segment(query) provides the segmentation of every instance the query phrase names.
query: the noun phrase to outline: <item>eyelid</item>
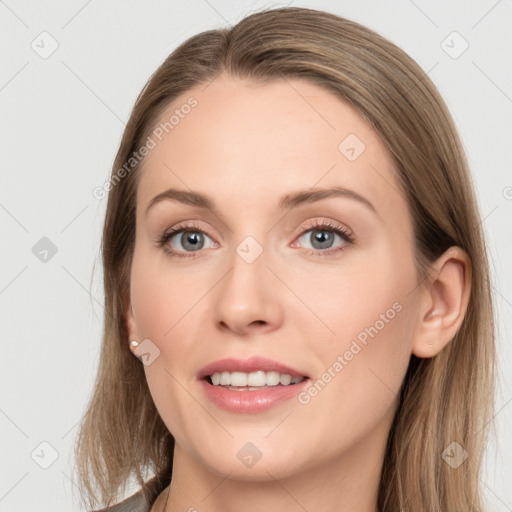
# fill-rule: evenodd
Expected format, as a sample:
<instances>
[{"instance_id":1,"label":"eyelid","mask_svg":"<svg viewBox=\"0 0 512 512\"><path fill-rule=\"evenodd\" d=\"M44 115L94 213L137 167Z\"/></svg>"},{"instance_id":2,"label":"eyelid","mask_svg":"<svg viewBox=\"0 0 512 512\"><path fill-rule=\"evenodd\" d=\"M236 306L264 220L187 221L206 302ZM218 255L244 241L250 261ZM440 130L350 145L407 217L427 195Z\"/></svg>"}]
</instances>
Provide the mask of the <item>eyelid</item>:
<instances>
[{"instance_id":1,"label":"eyelid","mask_svg":"<svg viewBox=\"0 0 512 512\"><path fill-rule=\"evenodd\" d=\"M334 230L341 231L345 235L352 240L355 238L354 232L347 226L331 219L322 217L310 219L304 224L300 226L298 236L303 234L308 231L316 229Z\"/></svg>"},{"instance_id":2,"label":"eyelid","mask_svg":"<svg viewBox=\"0 0 512 512\"><path fill-rule=\"evenodd\" d=\"M211 238L215 238L209 233L208 228L202 226L197 223L200 221L191 220L193 221L186 221L180 222L170 228L166 229L162 235L158 236L158 240L159 239L163 238L169 235L174 235L182 231L197 231L205 234Z\"/></svg>"}]
</instances>

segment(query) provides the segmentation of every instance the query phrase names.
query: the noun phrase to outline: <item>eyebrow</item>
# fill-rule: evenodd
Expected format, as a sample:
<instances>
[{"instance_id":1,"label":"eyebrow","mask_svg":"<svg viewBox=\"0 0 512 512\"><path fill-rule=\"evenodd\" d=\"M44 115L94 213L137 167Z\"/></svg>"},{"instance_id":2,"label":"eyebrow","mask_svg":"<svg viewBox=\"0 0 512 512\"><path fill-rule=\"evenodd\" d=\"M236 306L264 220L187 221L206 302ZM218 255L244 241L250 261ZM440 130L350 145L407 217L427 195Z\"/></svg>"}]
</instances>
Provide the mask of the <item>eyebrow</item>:
<instances>
[{"instance_id":1,"label":"eyebrow","mask_svg":"<svg viewBox=\"0 0 512 512\"><path fill-rule=\"evenodd\" d=\"M369 200L352 190L338 186L327 188L303 190L284 195L280 200L278 206L279 210L283 210L292 209L304 204L315 202L323 199L337 197L342 197L354 200L364 205L378 216L376 209ZM207 195L196 192L176 189L171 188L159 194L152 199L146 209L146 215L152 207L161 202L167 200L174 200L184 204L210 210L216 214L216 208L213 199Z\"/></svg>"}]
</instances>

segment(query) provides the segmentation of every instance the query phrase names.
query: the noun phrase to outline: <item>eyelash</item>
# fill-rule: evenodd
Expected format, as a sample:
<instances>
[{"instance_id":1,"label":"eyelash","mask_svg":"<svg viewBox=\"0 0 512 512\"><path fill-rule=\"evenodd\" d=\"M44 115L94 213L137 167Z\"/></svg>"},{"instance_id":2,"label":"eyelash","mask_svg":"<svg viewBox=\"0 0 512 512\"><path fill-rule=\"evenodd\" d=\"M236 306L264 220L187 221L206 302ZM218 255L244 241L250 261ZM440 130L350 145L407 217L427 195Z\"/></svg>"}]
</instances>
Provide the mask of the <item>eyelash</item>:
<instances>
[{"instance_id":1,"label":"eyelash","mask_svg":"<svg viewBox=\"0 0 512 512\"><path fill-rule=\"evenodd\" d=\"M164 249L167 254L172 257L183 258L195 258L196 254L178 252L170 249L167 243L174 235L184 232L199 232L212 238L210 235L197 225L192 223L187 225L178 225L165 233L156 240L159 247ZM342 238L347 244L354 244L354 237L351 231L341 226L335 224L327 220L322 221L314 221L310 224L304 227L299 236L300 238L309 231L317 230L330 232L336 234ZM307 250L306 254L323 257L330 256L335 253L343 251L346 247L339 247L334 249L322 250Z\"/></svg>"}]
</instances>

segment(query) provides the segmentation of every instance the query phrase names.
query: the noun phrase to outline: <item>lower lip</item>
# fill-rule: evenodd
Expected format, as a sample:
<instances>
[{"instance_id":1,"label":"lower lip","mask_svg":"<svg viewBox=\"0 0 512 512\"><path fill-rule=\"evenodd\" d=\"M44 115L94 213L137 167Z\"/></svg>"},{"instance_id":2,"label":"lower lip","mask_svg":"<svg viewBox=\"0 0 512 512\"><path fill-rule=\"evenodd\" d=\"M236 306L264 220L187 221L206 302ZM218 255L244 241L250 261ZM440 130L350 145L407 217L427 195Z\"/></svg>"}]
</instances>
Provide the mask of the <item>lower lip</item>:
<instances>
[{"instance_id":1,"label":"lower lip","mask_svg":"<svg viewBox=\"0 0 512 512\"><path fill-rule=\"evenodd\" d=\"M253 391L245 390L240 391L228 389L219 385L217 386L211 384L203 378L200 382L209 400L218 406L231 412L244 413L257 413L267 410L276 405L292 398L302 391L310 379L305 379L299 383L287 386L277 385Z\"/></svg>"}]
</instances>

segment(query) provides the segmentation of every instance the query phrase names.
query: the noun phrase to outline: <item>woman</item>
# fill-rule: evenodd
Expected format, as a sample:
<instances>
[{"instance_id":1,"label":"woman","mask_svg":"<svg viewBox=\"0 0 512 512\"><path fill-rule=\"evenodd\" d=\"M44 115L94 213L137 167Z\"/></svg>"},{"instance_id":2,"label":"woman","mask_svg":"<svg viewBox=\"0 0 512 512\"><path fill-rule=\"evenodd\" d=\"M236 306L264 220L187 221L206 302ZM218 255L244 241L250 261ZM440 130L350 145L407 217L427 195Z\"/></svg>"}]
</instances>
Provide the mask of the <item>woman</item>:
<instances>
[{"instance_id":1,"label":"woman","mask_svg":"<svg viewBox=\"0 0 512 512\"><path fill-rule=\"evenodd\" d=\"M134 476L141 490L111 510L175 511L262 510L369 511L482 511L479 471L492 402L494 371L494 324L485 244L465 156L448 110L431 81L406 53L365 27L328 13L302 8L282 8L252 14L230 29L206 31L186 41L167 58L140 93L126 129L112 170L103 236L105 326L100 365L94 391L77 440L78 469L91 506L113 504Z\"/></svg>"}]
</instances>

